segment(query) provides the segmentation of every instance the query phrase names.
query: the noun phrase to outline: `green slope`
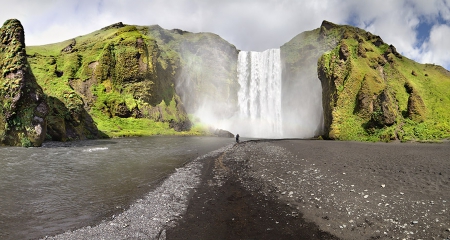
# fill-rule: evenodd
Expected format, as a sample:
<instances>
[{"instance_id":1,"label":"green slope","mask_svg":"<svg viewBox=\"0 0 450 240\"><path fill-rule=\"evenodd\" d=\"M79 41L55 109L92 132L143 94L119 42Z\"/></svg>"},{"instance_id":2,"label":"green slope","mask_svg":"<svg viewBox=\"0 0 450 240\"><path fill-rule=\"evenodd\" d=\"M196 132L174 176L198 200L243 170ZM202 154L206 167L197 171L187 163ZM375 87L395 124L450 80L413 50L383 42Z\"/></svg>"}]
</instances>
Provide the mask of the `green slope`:
<instances>
[{"instance_id":1,"label":"green slope","mask_svg":"<svg viewBox=\"0 0 450 240\"><path fill-rule=\"evenodd\" d=\"M48 128L50 137L55 140L64 140L104 137L133 136L164 134L200 134L194 131L188 132L190 128L190 122L178 96L175 92L173 81L176 75L178 57L176 53L160 49L153 37L147 34L149 28L124 25L118 23L86 35L63 42L41 46L31 46L27 47L28 58L32 69L39 83L49 97L50 112Z\"/></svg>"},{"instance_id":2,"label":"green slope","mask_svg":"<svg viewBox=\"0 0 450 240\"><path fill-rule=\"evenodd\" d=\"M322 36L327 36L330 31L341 30L342 36L336 47L322 55L318 63L318 73L324 89L323 96L324 103L326 136L333 139L352 140L389 141L397 139L402 141L417 140L436 140L450 137L450 112L447 108L450 104L450 72L439 66L427 64L420 64L398 54L394 46L387 44L379 37L354 27L326 24L321 27Z\"/></svg>"}]
</instances>

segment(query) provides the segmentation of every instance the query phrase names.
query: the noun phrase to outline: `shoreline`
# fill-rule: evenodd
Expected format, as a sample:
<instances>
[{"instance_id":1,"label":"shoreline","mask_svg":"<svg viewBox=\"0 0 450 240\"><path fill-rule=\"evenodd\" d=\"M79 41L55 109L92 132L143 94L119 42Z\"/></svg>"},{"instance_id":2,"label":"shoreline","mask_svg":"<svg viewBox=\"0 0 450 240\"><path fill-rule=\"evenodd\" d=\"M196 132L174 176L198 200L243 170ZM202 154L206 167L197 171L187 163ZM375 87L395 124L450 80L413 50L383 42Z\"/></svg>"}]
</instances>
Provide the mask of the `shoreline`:
<instances>
[{"instance_id":1,"label":"shoreline","mask_svg":"<svg viewBox=\"0 0 450 240\"><path fill-rule=\"evenodd\" d=\"M200 181L200 173L203 167L202 161L209 158L213 158L230 147L224 147L199 157L179 168L160 183L155 189L136 201L126 210L109 220L100 223L94 226L88 226L78 229L53 236L47 236L41 239L131 239L158 239L165 229L174 226L177 219L181 218L188 204L188 200L192 195Z\"/></svg>"},{"instance_id":2,"label":"shoreline","mask_svg":"<svg viewBox=\"0 0 450 240\"><path fill-rule=\"evenodd\" d=\"M200 157L180 168L166 179L155 189L112 220L92 227L86 227L45 239L113 238L118 239L240 239L244 238L287 239L362 239L376 238L383 239L399 238L450 239L450 161L450 144L406 144L372 143L288 139L290 140L267 140L249 141L222 148Z\"/></svg>"}]
</instances>

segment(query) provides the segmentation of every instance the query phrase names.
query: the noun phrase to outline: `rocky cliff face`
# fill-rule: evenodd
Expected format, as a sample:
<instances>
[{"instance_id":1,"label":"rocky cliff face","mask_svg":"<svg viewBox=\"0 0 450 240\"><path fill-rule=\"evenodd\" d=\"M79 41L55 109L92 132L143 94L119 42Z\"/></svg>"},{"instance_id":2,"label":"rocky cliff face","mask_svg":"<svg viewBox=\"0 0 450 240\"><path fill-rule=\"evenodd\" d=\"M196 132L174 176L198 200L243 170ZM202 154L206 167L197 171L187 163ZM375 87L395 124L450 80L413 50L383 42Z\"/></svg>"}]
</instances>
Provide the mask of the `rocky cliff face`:
<instances>
[{"instance_id":1,"label":"rocky cliff face","mask_svg":"<svg viewBox=\"0 0 450 240\"><path fill-rule=\"evenodd\" d=\"M190 129L191 125L180 98L175 92L174 81L179 71L180 60L177 55L159 46L154 37L150 35L147 27L138 27L117 23L90 34L60 43L33 47L29 47L29 57L33 70L38 76L39 83L43 86L50 99L49 134L53 140L63 140L93 138L105 136L113 137L120 136L162 134L158 132L152 132L155 127L167 129L157 124L158 122L177 131L185 131Z\"/></svg>"},{"instance_id":2,"label":"rocky cliff face","mask_svg":"<svg viewBox=\"0 0 450 240\"><path fill-rule=\"evenodd\" d=\"M6 21L0 29L0 67L1 71L0 80L0 145L27 146L40 146L46 137L47 125L46 117L48 113L48 106L46 102L46 98L41 87L37 84L34 76L27 61L24 40L24 31L21 24L18 20L12 19Z\"/></svg>"},{"instance_id":3,"label":"rocky cliff face","mask_svg":"<svg viewBox=\"0 0 450 240\"><path fill-rule=\"evenodd\" d=\"M151 26L149 35L155 38L159 46L163 46L169 50L175 52L179 59L179 64L177 64L177 73L174 79L177 93L181 98L186 107L187 113L194 114L202 110L208 111L215 116L222 118L228 118L233 115L237 108L237 93L239 89L239 84L237 80L237 65L238 51L235 46L229 43L216 34L208 33L191 33L176 29L174 30L167 30L163 29L158 26Z\"/></svg>"},{"instance_id":4,"label":"rocky cliff face","mask_svg":"<svg viewBox=\"0 0 450 240\"><path fill-rule=\"evenodd\" d=\"M333 38L337 44L319 58L317 72L323 88L323 100L325 136L331 139L389 141L398 139L403 141L412 140L438 139L450 136L450 128L449 124L450 114L443 109L443 104L450 104L450 99L445 92L450 90L450 83L449 72L441 67L428 64L419 64L400 55L396 50L394 46L386 44L381 38L363 30L349 26L341 26L324 21L320 29L319 39Z\"/></svg>"},{"instance_id":5,"label":"rocky cliff face","mask_svg":"<svg viewBox=\"0 0 450 240\"><path fill-rule=\"evenodd\" d=\"M310 123L305 125L312 127L319 126L316 130L316 135L321 135L326 138L344 140L385 141L398 140L402 141L440 139L450 137L450 114L444 106L450 104L449 91L450 93L450 72L439 66L417 63L399 54L394 46L386 44L380 37L355 27L338 25L324 20L320 28L299 34L281 47L281 55L283 70L283 118L291 119L293 126L305 124L303 118L308 118L312 121L317 121L316 125ZM312 107L318 112L323 110L323 116L313 116L314 113L303 114L305 110ZM309 89L311 94L294 94L304 87ZM321 102L317 102L316 95L321 95Z\"/></svg>"},{"instance_id":6,"label":"rocky cliff face","mask_svg":"<svg viewBox=\"0 0 450 240\"><path fill-rule=\"evenodd\" d=\"M28 57L32 68L49 99L48 135L50 139L63 141L75 139L137 135L174 134L170 129L177 131L187 131L192 127L187 113L194 114L206 104L211 104L210 110L219 112L226 116L232 114L237 103L237 91L236 68L237 52L236 48L215 34L205 33L191 33L178 30L165 30L158 26L143 27L117 23L87 35L56 44L28 47ZM223 107L213 104L227 102Z\"/></svg>"},{"instance_id":7,"label":"rocky cliff face","mask_svg":"<svg viewBox=\"0 0 450 240\"><path fill-rule=\"evenodd\" d=\"M283 119L287 119L291 121L290 126L300 125L299 129L304 131L301 127L302 120L304 124L308 127L314 127L315 137L327 133L330 119L327 115L329 112L327 108L329 104L321 104L334 100L332 99L322 98L322 91L324 96L328 94L333 86L327 85L322 85L318 77L317 68L318 59L326 52L331 50L337 46L340 34L336 27L327 35L322 34L320 29L304 32L298 35L288 42L281 46L282 74L283 83L282 86L282 95ZM308 89L308 94L298 94L303 89ZM298 132L298 128L292 127L291 131ZM325 113L325 118L322 114ZM303 120L308 118L308 121Z\"/></svg>"}]
</instances>

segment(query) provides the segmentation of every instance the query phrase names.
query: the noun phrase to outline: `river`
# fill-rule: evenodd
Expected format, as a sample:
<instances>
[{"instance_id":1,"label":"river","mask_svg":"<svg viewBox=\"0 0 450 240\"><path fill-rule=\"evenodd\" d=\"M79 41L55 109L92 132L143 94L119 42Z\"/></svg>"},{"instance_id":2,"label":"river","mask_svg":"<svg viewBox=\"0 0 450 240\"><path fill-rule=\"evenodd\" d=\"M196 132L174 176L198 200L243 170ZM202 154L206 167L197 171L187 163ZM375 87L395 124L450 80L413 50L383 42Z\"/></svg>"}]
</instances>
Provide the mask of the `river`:
<instances>
[{"instance_id":1,"label":"river","mask_svg":"<svg viewBox=\"0 0 450 240\"><path fill-rule=\"evenodd\" d=\"M40 148L0 147L0 239L22 239L39 238L98 223L111 217L126 209L134 201L150 191L164 178L173 172L177 168L197 157L219 148L233 143L234 139L210 137L144 137L140 138L129 138L67 142L47 142Z\"/></svg>"}]
</instances>

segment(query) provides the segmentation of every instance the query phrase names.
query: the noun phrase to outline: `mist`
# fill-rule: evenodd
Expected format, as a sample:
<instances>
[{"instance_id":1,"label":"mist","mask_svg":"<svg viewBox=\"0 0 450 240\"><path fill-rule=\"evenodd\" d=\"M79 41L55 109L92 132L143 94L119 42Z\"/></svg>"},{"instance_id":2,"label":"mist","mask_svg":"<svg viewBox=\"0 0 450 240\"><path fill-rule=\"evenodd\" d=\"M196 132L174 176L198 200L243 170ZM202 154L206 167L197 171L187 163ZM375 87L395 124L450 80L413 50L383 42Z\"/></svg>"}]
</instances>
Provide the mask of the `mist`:
<instances>
[{"instance_id":1,"label":"mist","mask_svg":"<svg viewBox=\"0 0 450 240\"><path fill-rule=\"evenodd\" d=\"M317 58L307 59L300 71L288 71L281 57L280 49L271 49L261 52L255 52L239 51L232 45L214 35L203 34L199 39L197 34L195 41L189 40L182 43L180 49L183 69L175 82L177 92L180 96L187 112L193 115L204 124L214 129L222 129L227 130L242 137L259 138L310 138L322 134L323 128L322 89L320 81L317 76Z\"/></svg>"},{"instance_id":2,"label":"mist","mask_svg":"<svg viewBox=\"0 0 450 240\"><path fill-rule=\"evenodd\" d=\"M283 130L283 137L288 138L311 138L323 134L323 121L322 92L322 88L320 80L312 74L295 75L295 81L287 88L283 89Z\"/></svg>"}]
</instances>

